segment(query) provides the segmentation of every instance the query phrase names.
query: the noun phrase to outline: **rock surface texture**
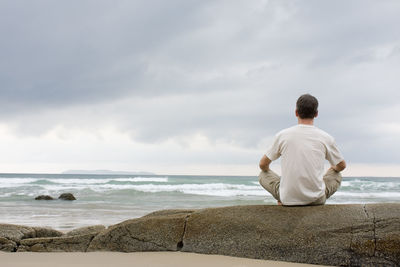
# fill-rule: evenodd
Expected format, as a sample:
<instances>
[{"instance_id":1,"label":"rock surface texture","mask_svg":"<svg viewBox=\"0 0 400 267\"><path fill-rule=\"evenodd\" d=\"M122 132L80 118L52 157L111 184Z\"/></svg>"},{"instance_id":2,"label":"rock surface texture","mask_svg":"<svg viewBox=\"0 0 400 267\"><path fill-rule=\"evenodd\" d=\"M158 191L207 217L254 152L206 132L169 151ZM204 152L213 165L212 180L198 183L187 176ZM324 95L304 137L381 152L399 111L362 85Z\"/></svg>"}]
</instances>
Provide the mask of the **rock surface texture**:
<instances>
[{"instance_id":1,"label":"rock surface texture","mask_svg":"<svg viewBox=\"0 0 400 267\"><path fill-rule=\"evenodd\" d=\"M94 238L87 251L96 251L100 250L129 252L142 251L176 251L180 249L182 245L182 241L185 230L186 220L191 211L179 211L174 210L167 212L153 213L138 219L132 219L110 227L106 230L101 232Z\"/></svg>"},{"instance_id":2,"label":"rock surface texture","mask_svg":"<svg viewBox=\"0 0 400 267\"><path fill-rule=\"evenodd\" d=\"M21 244L21 241L25 239L53 237L58 237L63 235L63 233L50 228L34 227L23 226L7 224L0 224L0 251L15 252Z\"/></svg>"},{"instance_id":3,"label":"rock surface texture","mask_svg":"<svg viewBox=\"0 0 400 267\"><path fill-rule=\"evenodd\" d=\"M58 199L65 200L71 200L69 201L73 200L76 200L75 196L71 193L65 193L61 194L58 198Z\"/></svg>"},{"instance_id":4,"label":"rock surface texture","mask_svg":"<svg viewBox=\"0 0 400 267\"><path fill-rule=\"evenodd\" d=\"M103 226L80 228L63 235L45 228L35 228L0 224L0 250L9 251L120 251L124 252L145 251L183 251L207 254L217 254L262 259L287 261L313 264L351 266L400 266L400 204L369 204L367 205L331 205L307 207L258 206L239 206L193 210L165 210L152 213L141 218L129 220L105 229Z\"/></svg>"},{"instance_id":5,"label":"rock surface texture","mask_svg":"<svg viewBox=\"0 0 400 267\"><path fill-rule=\"evenodd\" d=\"M80 235L93 234L97 235L100 232L106 229L106 227L102 225L93 225L95 226L90 226L86 227L78 228L66 233L65 235L68 236L75 236Z\"/></svg>"},{"instance_id":6,"label":"rock surface texture","mask_svg":"<svg viewBox=\"0 0 400 267\"><path fill-rule=\"evenodd\" d=\"M48 195L41 195L39 196L38 196L34 199L37 200L54 200L54 198Z\"/></svg>"}]
</instances>

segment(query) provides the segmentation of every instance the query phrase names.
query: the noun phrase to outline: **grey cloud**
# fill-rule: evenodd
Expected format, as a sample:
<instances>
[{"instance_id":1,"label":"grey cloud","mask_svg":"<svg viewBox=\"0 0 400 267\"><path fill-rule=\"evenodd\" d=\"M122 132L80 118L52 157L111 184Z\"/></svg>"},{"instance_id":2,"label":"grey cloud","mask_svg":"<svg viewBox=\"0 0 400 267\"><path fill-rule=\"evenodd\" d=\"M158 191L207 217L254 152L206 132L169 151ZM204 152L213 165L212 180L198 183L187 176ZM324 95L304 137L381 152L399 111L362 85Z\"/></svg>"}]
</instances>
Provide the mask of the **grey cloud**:
<instances>
[{"instance_id":1,"label":"grey cloud","mask_svg":"<svg viewBox=\"0 0 400 267\"><path fill-rule=\"evenodd\" d=\"M392 142L397 139L390 133L380 133L369 129L382 122L399 122L395 113L381 116L382 108L397 105L400 95L398 74L400 38L394 26L400 24L398 1L192 1L78 1L74 2L34 1L3 1L0 5L0 33L6 41L0 43L0 119L24 134L42 134L58 125L93 129L104 124L113 125L141 142L159 142L200 133L206 136L213 142L221 141L250 149L258 148L261 139L295 123L294 104L300 94L310 92L320 99L321 107L317 125L331 133L337 140L350 160L366 162L399 162L400 156ZM380 56L380 50L390 49Z\"/></svg>"},{"instance_id":2,"label":"grey cloud","mask_svg":"<svg viewBox=\"0 0 400 267\"><path fill-rule=\"evenodd\" d=\"M2 60L0 64L1 102L5 104L21 104L20 109L27 105L35 105L39 107L45 105L70 105L89 103L123 97L139 91L147 93L153 89L144 84L143 78L146 74L148 65L146 57L151 56L152 51L183 31L192 24L189 14L198 7L194 1L172 1L167 3L162 1L134 1L130 2L86 1L55 2L51 1L2 1L0 10L0 33L3 37L0 46Z\"/></svg>"}]
</instances>

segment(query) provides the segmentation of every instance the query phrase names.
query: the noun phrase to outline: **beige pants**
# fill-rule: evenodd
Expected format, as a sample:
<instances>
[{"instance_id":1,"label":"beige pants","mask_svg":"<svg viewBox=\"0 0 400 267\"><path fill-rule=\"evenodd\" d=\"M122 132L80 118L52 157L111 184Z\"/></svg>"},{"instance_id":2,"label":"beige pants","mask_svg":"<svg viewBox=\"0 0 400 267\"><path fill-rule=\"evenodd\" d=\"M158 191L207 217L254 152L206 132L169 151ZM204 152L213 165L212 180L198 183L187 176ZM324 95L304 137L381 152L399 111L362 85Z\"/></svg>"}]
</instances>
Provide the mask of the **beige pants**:
<instances>
[{"instance_id":1,"label":"beige pants","mask_svg":"<svg viewBox=\"0 0 400 267\"><path fill-rule=\"evenodd\" d=\"M342 179L341 174L331 169L330 168L323 177L326 187L324 196L308 205L323 205L329 197L333 195L337 190L340 186ZM266 172L262 170L259 176L259 181L263 188L267 190L276 200L280 201L279 189L280 183L280 177L275 173L271 169Z\"/></svg>"}]
</instances>

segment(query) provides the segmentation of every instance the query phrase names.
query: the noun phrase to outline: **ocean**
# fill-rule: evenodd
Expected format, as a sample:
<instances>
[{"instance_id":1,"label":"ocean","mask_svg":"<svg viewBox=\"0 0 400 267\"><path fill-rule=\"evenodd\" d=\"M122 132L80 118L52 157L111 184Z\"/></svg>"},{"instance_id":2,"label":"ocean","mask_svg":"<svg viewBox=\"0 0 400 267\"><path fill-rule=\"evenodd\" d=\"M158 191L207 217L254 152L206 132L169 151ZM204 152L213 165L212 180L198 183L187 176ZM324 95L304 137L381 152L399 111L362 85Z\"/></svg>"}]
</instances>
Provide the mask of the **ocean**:
<instances>
[{"instance_id":1,"label":"ocean","mask_svg":"<svg viewBox=\"0 0 400 267\"><path fill-rule=\"evenodd\" d=\"M66 174L0 174L0 223L5 223L35 226L46 226L65 231L79 227L98 224L109 225L115 224L128 219L140 217L150 212L163 209L192 209L236 205L253 205L276 204L275 200L258 184L258 178L254 176L245 177L227 176L195 176L149 175L144 176L130 175L88 175ZM400 178L364 177L345 177L340 188L326 203L331 204L370 203L400 202ZM38 195L49 195L56 198L62 193L71 192L78 200L72 201L53 200L49 201L43 201L33 200Z\"/></svg>"}]
</instances>

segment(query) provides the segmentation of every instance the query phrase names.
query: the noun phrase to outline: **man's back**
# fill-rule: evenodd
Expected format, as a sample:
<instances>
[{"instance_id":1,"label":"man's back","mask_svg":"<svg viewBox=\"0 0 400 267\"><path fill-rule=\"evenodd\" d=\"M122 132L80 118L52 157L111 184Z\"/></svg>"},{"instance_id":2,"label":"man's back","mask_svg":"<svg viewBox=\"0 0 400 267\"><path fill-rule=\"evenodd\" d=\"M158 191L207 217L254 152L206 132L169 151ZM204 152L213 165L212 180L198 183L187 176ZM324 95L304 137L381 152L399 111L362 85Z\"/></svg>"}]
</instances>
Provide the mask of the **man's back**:
<instances>
[{"instance_id":1,"label":"man's back","mask_svg":"<svg viewBox=\"0 0 400 267\"><path fill-rule=\"evenodd\" d=\"M278 200L278 204L281 203L285 205L317 205L324 204L326 200L339 188L342 178L339 172L346 168L346 164L335 143L334 139L330 135L314 126L314 120L318 115L318 100L312 95L306 94L299 97L296 103L296 108L295 113L298 120L298 125L281 131L276 135L272 145L260 161L260 166L261 172L259 176L260 184ZM282 166L282 177L280 177L269 168L270 163L280 157L282 157L281 168ZM325 159L330 162L331 167L324 175L324 163Z\"/></svg>"},{"instance_id":2,"label":"man's back","mask_svg":"<svg viewBox=\"0 0 400 267\"><path fill-rule=\"evenodd\" d=\"M306 205L322 197L325 192L325 185L323 181L324 167L325 160L328 160L333 166L343 160L343 158L338 150L333 138L325 132L312 125L299 124L293 127L283 130L276 135L274 143L266 154L269 159L274 160L281 156L282 175L280 186L280 200L286 205Z\"/></svg>"}]
</instances>

